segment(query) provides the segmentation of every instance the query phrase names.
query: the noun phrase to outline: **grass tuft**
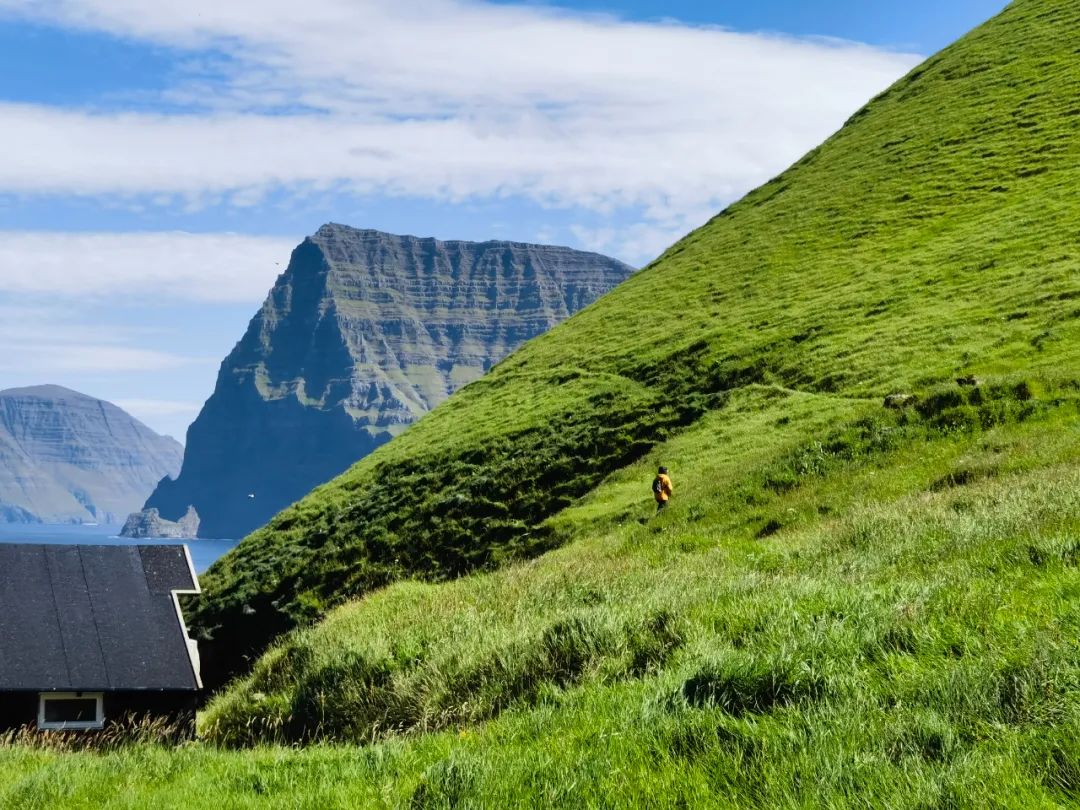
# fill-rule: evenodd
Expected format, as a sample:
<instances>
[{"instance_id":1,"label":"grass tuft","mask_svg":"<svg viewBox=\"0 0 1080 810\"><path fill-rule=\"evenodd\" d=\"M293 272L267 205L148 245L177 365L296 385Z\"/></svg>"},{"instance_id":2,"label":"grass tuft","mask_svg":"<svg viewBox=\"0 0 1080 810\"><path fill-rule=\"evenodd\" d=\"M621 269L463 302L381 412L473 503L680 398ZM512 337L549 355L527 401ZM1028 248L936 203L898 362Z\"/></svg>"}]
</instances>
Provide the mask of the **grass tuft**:
<instances>
[{"instance_id":1,"label":"grass tuft","mask_svg":"<svg viewBox=\"0 0 1080 810\"><path fill-rule=\"evenodd\" d=\"M811 701L823 697L826 687L824 680L810 661L788 658L760 658L745 654L733 654L702 665L681 687L680 695L691 707L716 707L736 717L749 713L762 713L800 701Z\"/></svg>"}]
</instances>

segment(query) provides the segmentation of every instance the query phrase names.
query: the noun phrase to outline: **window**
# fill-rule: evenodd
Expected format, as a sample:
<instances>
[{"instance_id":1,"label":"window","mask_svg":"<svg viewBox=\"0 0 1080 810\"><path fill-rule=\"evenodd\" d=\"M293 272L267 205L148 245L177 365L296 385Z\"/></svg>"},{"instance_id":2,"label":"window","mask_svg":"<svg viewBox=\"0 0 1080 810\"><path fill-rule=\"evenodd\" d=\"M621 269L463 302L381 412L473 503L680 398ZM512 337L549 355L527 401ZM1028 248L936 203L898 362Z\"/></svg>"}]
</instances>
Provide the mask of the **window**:
<instances>
[{"instance_id":1,"label":"window","mask_svg":"<svg viewBox=\"0 0 1080 810\"><path fill-rule=\"evenodd\" d=\"M78 692L74 693L57 693L41 693L39 699L38 728L49 730L75 730L98 729L103 728L103 693Z\"/></svg>"}]
</instances>

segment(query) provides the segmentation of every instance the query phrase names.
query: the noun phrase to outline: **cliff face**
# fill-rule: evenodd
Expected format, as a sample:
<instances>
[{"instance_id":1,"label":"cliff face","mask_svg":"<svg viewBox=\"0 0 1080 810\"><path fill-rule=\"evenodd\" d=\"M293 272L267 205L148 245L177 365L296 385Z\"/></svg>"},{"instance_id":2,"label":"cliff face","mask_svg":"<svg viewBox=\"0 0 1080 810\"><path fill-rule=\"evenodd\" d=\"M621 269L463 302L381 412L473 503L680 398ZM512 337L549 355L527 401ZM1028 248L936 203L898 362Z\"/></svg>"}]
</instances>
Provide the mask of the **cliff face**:
<instances>
[{"instance_id":1,"label":"cliff face","mask_svg":"<svg viewBox=\"0 0 1080 810\"><path fill-rule=\"evenodd\" d=\"M294 250L290 263L239 343L222 364L215 391L190 429L183 469L178 480L163 480L146 504L175 521L193 504L202 519L200 537L242 537L321 483L335 477L522 344L586 306L632 274L634 269L609 257L562 248L505 242L444 242L327 224Z\"/></svg>"},{"instance_id":2,"label":"cliff face","mask_svg":"<svg viewBox=\"0 0 1080 810\"><path fill-rule=\"evenodd\" d=\"M139 506L161 476L175 474L181 463L184 448L172 438L160 436L114 405L54 385L0 391L0 522L82 522L117 523Z\"/></svg>"}]
</instances>

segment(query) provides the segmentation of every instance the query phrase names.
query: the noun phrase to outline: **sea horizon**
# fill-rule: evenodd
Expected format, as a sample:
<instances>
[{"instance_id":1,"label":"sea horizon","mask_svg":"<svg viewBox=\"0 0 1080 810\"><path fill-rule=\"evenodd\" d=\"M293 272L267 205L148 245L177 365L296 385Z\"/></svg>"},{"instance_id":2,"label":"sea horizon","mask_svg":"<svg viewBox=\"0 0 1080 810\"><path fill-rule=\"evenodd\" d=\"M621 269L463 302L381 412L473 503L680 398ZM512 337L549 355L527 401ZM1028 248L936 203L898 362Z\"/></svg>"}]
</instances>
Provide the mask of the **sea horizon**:
<instances>
[{"instance_id":1,"label":"sea horizon","mask_svg":"<svg viewBox=\"0 0 1080 810\"><path fill-rule=\"evenodd\" d=\"M64 545L77 544L110 545L165 545L186 544L189 548L196 572L201 575L215 561L237 545L238 539L135 539L120 537L121 524L90 524L0 523L0 543L31 543Z\"/></svg>"}]
</instances>

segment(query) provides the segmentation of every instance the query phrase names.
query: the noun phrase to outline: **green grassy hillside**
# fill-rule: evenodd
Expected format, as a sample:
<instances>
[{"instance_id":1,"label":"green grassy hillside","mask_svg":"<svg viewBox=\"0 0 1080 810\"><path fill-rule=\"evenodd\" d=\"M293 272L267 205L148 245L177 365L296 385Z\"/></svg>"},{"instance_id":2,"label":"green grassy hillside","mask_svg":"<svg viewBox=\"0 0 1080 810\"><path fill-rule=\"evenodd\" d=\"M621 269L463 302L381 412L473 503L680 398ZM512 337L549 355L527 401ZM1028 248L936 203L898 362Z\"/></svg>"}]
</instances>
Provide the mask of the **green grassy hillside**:
<instances>
[{"instance_id":1,"label":"green grassy hillside","mask_svg":"<svg viewBox=\"0 0 1080 810\"><path fill-rule=\"evenodd\" d=\"M322 616L329 607L399 579L452 577L548 550L561 541L544 522L657 445L721 411L731 392L753 385L774 385L810 394L875 399L896 391L917 393L971 372L992 381L1014 373L1029 376L1078 368L1080 258L1075 238L1080 216L1075 190L1080 180L1080 7L1058 0L1026 0L929 61L862 110L832 140L677 244L646 270L576 317L518 352L396 440L274 519L208 572L195 613L212 682L245 666L241 654L257 652L280 631Z\"/></svg>"},{"instance_id":2,"label":"green grassy hillside","mask_svg":"<svg viewBox=\"0 0 1080 810\"><path fill-rule=\"evenodd\" d=\"M824 146L690 236L602 301L527 346L394 441L248 538L206 576L196 618L223 675L292 626L202 714L203 742L176 753L148 745L91 755L0 745L0 805L13 806L356 807L1080 807L1080 199L1080 6L1061 0L1018 0L1000 16L928 62L873 102ZM654 517L648 486L657 463L671 467L677 493L669 511ZM882 406L891 392L915 395L905 408Z\"/></svg>"},{"instance_id":3,"label":"green grassy hillside","mask_svg":"<svg viewBox=\"0 0 1080 810\"><path fill-rule=\"evenodd\" d=\"M1057 388L1021 383L958 396L948 388L918 411L886 412L877 402L750 387L649 457L622 471L551 523L565 547L532 561L442 584L399 583L335 610L319 626L291 634L202 716L203 742L180 751L144 745L95 755L0 746L0 804L6 807L566 807L1055 807L1080 805L1080 392L1075 382ZM677 499L666 515L642 522L641 484L661 456L679 473ZM261 744L318 742L300 749Z\"/></svg>"}]
</instances>

